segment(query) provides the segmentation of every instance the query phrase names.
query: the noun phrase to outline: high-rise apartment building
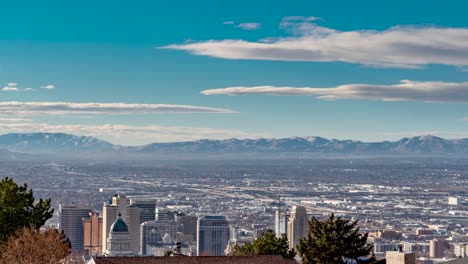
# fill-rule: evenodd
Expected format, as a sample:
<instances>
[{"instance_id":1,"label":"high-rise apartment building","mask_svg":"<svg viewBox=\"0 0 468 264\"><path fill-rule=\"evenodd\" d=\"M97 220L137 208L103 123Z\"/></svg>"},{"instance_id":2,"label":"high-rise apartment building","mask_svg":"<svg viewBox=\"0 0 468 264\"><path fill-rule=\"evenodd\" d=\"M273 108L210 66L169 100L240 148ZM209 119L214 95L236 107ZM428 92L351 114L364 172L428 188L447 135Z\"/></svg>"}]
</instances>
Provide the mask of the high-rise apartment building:
<instances>
[{"instance_id":1,"label":"high-rise apartment building","mask_svg":"<svg viewBox=\"0 0 468 264\"><path fill-rule=\"evenodd\" d=\"M107 243L107 239L109 235L111 225L117 220L117 216L120 212L122 221L123 221L127 224L131 238L131 250L135 253L139 252L140 236L140 208L136 207L130 205L130 199L123 194L119 194L112 197L111 204L105 204L103 207L103 219L102 252L106 252Z\"/></svg>"},{"instance_id":2,"label":"high-rise apartment building","mask_svg":"<svg viewBox=\"0 0 468 264\"><path fill-rule=\"evenodd\" d=\"M430 250L429 257L432 258L443 258L444 256L445 246L445 242L442 240L438 239L434 239L430 241Z\"/></svg>"},{"instance_id":3,"label":"high-rise apartment building","mask_svg":"<svg viewBox=\"0 0 468 264\"><path fill-rule=\"evenodd\" d=\"M103 235L102 226L102 218L99 217L99 213L90 211L89 216L90 214L90 219L82 219L83 226L84 232L84 250L85 254L90 255L96 255L102 253L102 233Z\"/></svg>"},{"instance_id":4,"label":"high-rise apartment building","mask_svg":"<svg viewBox=\"0 0 468 264\"><path fill-rule=\"evenodd\" d=\"M287 234L290 248L295 248L298 244L299 239L301 239L305 237L308 231L308 218L307 213L305 207L301 206L293 206L291 212L288 224L288 230Z\"/></svg>"},{"instance_id":5,"label":"high-rise apartment building","mask_svg":"<svg viewBox=\"0 0 468 264\"><path fill-rule=\"evenodd\" d=\"M84 238L84 233L82 219L89 219L90 217L89 213L91 210L89 207L77 205L65 205L59 204L59 229L64 232L64 233L69 240L71 244L72 250L74 252L83 252Z\"/></svg>"},{"instance_id":6,"label":"high-rise apartment building","mask_svg":"<svg viewBox=\"0 0 468 264\"><path fill-rule=\"evenodd\" d=\"M197 224L197 256L222 256L228 244L229 238L229 225L225 216L203 216L198 219Z\"/></svg>"}]
</instances>

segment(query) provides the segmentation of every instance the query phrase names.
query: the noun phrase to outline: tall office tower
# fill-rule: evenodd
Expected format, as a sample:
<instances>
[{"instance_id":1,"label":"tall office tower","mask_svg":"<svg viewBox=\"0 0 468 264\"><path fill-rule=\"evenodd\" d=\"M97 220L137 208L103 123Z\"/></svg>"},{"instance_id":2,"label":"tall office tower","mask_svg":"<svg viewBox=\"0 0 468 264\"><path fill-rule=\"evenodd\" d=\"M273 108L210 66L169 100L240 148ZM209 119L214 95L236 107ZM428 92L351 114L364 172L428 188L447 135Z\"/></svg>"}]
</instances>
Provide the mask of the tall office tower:
<instances>
[{"instance_id":1,"label":"tall office tower","mask_svg":"<svg viewBox=\"0 0 468 264\"><path fill-rule=\"evenodd\" d=\"M140 255L149 255L164 256L165 252L172 249L176 242L177 232L177 223L173 220L157 220L153 221L149 221L141 224L140 227Z\"/></svg>"},{"instance_id":2,"label":"tall office tower","mask_svg":"<svg viewBox=\"0 0 468 264\"><path fill-rule=\"evenodd\" d=\"M185 235L191 235L193 239L191 240L196 241L197 231L197 223L198 217L189 215L179 214L180 215L176 215L175 219L178 226L178 231Z\"/></svg>"},{"instance_id":3,"label":"tall office tower","mask_svg":"<svg viewBox=\"0 0 468 264\"><path fill-rule=\"evenodd\" d=\"M131 238L131 250L135 253L139 252L140 236L139 232L140 218L140 208L136 207L130 205L130 199L123 194L119 194L112 197L111 204L104 204L103 209L103 219L102 252L106 252L107 246L107 238L109 237L110 227L116 220L119 212L123 221L127 224Z\"/></svg>"},{"instance_id":4,"label":"tall office tower","mask_svg":"<svg viewBox=\"0 0 468 264\"><path fill-rule=\"evenodd\" d=\"M275 214L275 233L278 238L281 237L282 234L286 234L287 236L288 222L288 217L287 215L283 215L278 209Z\"/></svg>"},{"instance_id":5,"label":"tall office tower","mask_svg":"<svg viewBox=\"0 0 468 264\"><path fill-rule=\"evenodd\" d=\"M132 206L137 207L141 209L140 214L140 224L149 221L154 221L155 219L156 200L154 199L134 198L130 198L130 202Z\"/></svg>"},{"instance_id":6,"label":"tall office tower","mask_svg":"<svg viewBox=\"0 0 468 264\"><path fill-rule=\"evenodd\" d=\"M429 257L432 258L440 258L444 257L445 245L444 240L434 239L430 241L430 252Z\"/></svg>"},{"instance_id":7,"label":"tall office tower","mask_svg":"<svg viewBox=\"0 0 468 264\"><path fill-rule=\"evenodd\" d=\"M65 205L59 204L59 227L61 231L63 231L66 236L70 241L73 252L81 252L84 250L83 245L84 234L83 229L82 219L89 219L90 217L89 213L91 210L89 207L76 205Z\"/></svg>"},{"instance_id":8,"label":"tall office tower","mask_svg":"<svg viewBox=\"0 0 468 264\"><path fill-rule=\"evenodd\" d=\"M294 248L295 249L298 244L298 241L306 236L308 231L308 220L307 213L305 207L301 206L293 206L291 212L288 224L288 230L287 234L290 248Z\"/></svg>"},{"instance_id":9,"label":"tall office tower","mask_svg":"<svg viewBox=\"0 0 468 264\"><path fill-rule=\"evenodd\" d=\"M85 254L89 255L93 255L100 254L102 249L102 233L103 235L102 226L102 218L99 218L99 213L90 211L89 216L90 214L90 219L82 219L83 226L84 232L84 250Z\"/></svg>"},{"instance_id":10,"label":"tall office tower","mask_svg":"<svg viewBox=\"0 0 468 264\"><path fill-rule=\"evenodd\" d=\"M224 255L224 250L226 249L229 239L229 225L227 221L225 216L203 216L198 219L197 224L197 256L220 256Z\"/></svg>"}]
</instances>

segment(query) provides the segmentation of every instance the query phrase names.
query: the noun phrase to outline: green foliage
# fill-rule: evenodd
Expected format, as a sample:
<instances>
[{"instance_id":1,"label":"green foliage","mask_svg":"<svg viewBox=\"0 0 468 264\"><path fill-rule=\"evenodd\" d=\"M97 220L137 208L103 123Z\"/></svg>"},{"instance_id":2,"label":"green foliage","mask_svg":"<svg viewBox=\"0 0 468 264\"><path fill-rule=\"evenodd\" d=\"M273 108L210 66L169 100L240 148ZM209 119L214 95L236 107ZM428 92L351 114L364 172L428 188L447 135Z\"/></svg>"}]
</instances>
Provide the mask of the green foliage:
<instances>
[{"instance_id":1,"label":"green foliage","mask_svg":"<svg viewBox=\"0 0 468 264\"><path fill-rule=\"evenodd\" d=\"M343 258L352 259L357 259L358 257L367 256L371 253L372 246L367 244L367 240L368 234L359 234L359 227L356 227L357 221L347 220L337 216L337 218L332 214L328 219L321 221L313 218L309 222L309 231L306 237L300 240L297 249L302 259L302 264L334 264L343 263Z\"/></svg>"},{"instance_id":2,"label":"green foliage","mask_svg":"<svg viewBox=\"0 0 468 264\"><path fill-rule=\"evenodd\" d=\"M242 246L240 246L236 243L233 248L234 255L280 255L286 258L293 258L296 254L295 249L289 249L289 245L288 240L284 233L280 238L277 238L275 234L272 230L268 230L268 231L264 233L252 243L246 243Z\"/></svg>"},{"instance_id":3,"label":"green foliage","mask_svg":"<svg viewBox=\"0 0 468 264\"><path fill-rule=\"evenodd\" d=\"M53 212L50 199L42 200L41 198L36 204L32 190L27 190L27 185L25 184L21 186L17 185L11 178L5 177L0 183L0 242L4 242L18 230L24 227L30 227L37 229L44 225L47 220L52 217Z\"/></svg>"}]
</instances>

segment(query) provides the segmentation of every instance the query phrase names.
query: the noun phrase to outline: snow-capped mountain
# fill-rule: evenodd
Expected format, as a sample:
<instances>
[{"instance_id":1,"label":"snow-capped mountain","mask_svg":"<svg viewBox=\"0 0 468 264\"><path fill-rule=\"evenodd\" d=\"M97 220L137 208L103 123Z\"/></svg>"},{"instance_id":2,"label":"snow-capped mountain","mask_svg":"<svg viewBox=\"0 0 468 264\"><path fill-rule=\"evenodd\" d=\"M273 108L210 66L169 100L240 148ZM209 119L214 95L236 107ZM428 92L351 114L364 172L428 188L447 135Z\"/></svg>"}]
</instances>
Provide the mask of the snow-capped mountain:
<instances>
[{"instance_id":1,"label":"snow-capped mountain","mask_svg":"<svg viewBox=\"0 0 468 264\"><path fill-rule=\"evenodd\" d=\"M330 154L334 153L351 154L457 154L468 154L468 139L448 140L433 136L419 136L411 138L404 138L398 141L393 142L387 141L369 143L365 142L350 140L338 140L334 139L330 140L319 137L299 137L272 139L252 139L202 140L187 142L165 143L154 143L138 148L142 152L179 152L183 153L192 152L212 152L217 153L244 152L267 153L319 153Z\"/></svg>"},{"instance_id":2,"label":"snow-capped mountain","mask_svg":"<svg viewBox=\"0 0 468 264\"><path fill-rule=\"evenodd\" d=\"M298 137L271 139L262 138L258 139L237 139L213 140L207 139L183 142L161 143L155 143L137 147L122 147L88 136L78 136L60 133L31 133L27 134L8 134L0 136L0 148L14 152L59 154L61 155L83 153L131 154L141 154L145 155L160 154L234 154L238 153L275 154L335 154L380 155L443 155L448 154L468 156L468 139L459 139L449 140L433 136L420 136L409 138L404 138L397 141L367 142L348 140L327 139L320 137Z\"/></svg>"},{"instance_id":3,"label":"snow-capped mountain","mask_svg":"<svg viewBox=\"0 0 468 264\"><path fill-rule=\"evenodd\" d=\"M108 142L87 136L78 136L62 133L11 133L0 136L0 149L3 149L15 152L36 153L83 152L88 152L108 150L112 149L114 145Z\"/></svg>"}]
</instances>

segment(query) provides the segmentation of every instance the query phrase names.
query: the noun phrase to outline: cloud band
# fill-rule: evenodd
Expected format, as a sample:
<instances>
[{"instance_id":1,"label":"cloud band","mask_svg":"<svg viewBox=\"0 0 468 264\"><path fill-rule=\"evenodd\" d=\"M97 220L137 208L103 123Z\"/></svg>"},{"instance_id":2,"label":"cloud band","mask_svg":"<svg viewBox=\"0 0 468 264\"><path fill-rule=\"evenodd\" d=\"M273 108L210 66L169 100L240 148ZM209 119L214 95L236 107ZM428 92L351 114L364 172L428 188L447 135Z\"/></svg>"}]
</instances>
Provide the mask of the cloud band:
<instances>
[{"instance_id":1,"label":"cloud band","mask_svg":"<svg viewBox=\"0 0 468 264\"><path fill-rule=\"evenodd\" d=\"M81 103L59 102L0 102L0 113L7 115L29 115L33 116L44 115L59 115L82 114L103 114L107 115L118 114L146 114L169 113L234 113L234 111L227 109L214 108L198 106L186 105L156 104L139 104L117 103Z\"/></svg>"},{"instance_id":2,"label":"cloud band","mask_svg":"<svg viewBox=\"0 0 468 264\"><path fill-rule=\"evenodd\" d=\"M359 64L380 67L419 68L429 64L438 64L460 66L468 66L468 28L454 28L411 26L396 26L383 31L369 30L340 31L330 28L320 26L315 23L318 18L287 17L280 23L281 27L291 32L293 36L254 42L242 40L227 39L223 40L213 40L190 43L169 45L161 48L183 50L195 55L201 55L227 59L264 60L297 61L330 62L334 61Z\"/></svg>"},{"instance_id":3,"label":"cloud band","mask_svg":"<svg viewBox=\"0 0 468 264\"><path fill-rule=\"evenodd\" d=\"M362 99L392 101L413 101L436 102L451 102L468 103L468 82L457 83L443 82L419 82L406 80L402 80L399 84L389 85L357 84L349 84L328 88L323 88L301 87L303 88L289 87L259 86L249 87L231 87L225 88L204 90L201 93L205 95L217 95L221 94L228 95L261 94L291 96L313 96L322 99L327 99L331 100L340 99Z\"/></svg>"}]
</instances>

